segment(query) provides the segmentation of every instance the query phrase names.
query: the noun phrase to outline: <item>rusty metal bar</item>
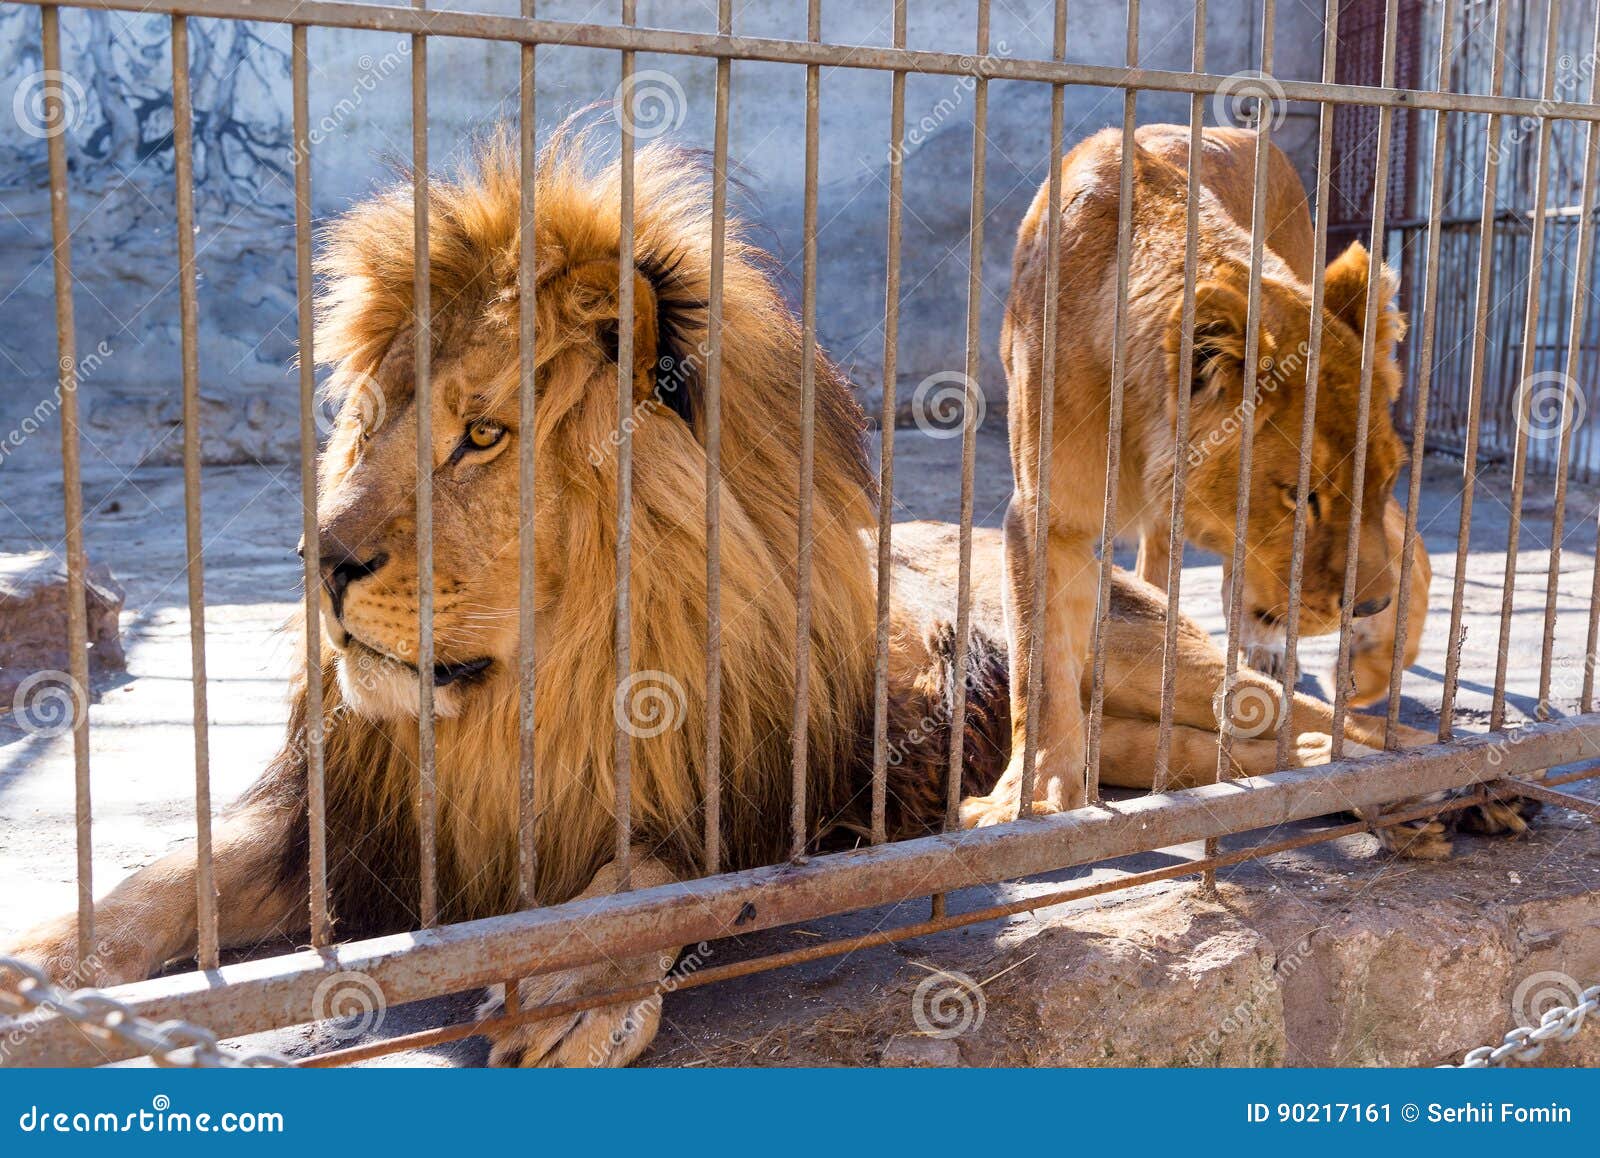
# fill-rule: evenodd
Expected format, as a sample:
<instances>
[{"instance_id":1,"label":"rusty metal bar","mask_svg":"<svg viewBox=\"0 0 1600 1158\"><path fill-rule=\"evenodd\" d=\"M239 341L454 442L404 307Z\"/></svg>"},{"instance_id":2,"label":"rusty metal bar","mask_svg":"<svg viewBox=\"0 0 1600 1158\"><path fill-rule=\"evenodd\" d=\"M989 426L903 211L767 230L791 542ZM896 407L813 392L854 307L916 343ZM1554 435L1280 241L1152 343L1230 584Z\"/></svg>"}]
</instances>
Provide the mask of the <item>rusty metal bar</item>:
<instances>
[{"instance_id":1,"label":"rusty metal bar","mask_svg":"<svg viewBox=\"0 0 1600 1158\"><path fill-rule=\"evenodd\" d=\"M1331 751L1336 761L1344 752L1346 708L1350 689L1350 630L1356 590L1357 567L1367 455L1381 281L1383 267L1390 153L1394 108L1380 107L1375 156L1373 207L1362 346L1349 527L1346 548L1335 680ZM1393 84L1398 38L1398 0L1388 0L1384 23L1382 77L1385 84Z\"/></svg>"},{"instance_id":2,"label":"rusty metal bar","mask_svg":"<svg viewBox=\"0 0 1600 1158\"><path fill-rule=\"evenodd\" d=\"M635 55L629 50L621 54L621 77L619 90L624 106L620 112L618 298L617 413L617 470L618 502L616 536L615 678L617 682L614 705L615 729L614 776L615 858L618 868L617 892L626 892L632 888L631 734L626 725L625 703L631 686L631 551L633 482L632 459L632 423L635 321L635 137L631 110ZM636 0L622 0L622 22L631 25L636 17Z\"/></svg>"},{"instance_id":3,"label":"rusty metal bar","mask_svg":"<svg viewBox=\"0 0 1600 1158\"><path fill-rule=\"evenodd\" d=\"M722 648L721 591L721 388L725 261L726 209L731 61L720 57L717 62L714 111L713 188L706 378L706 506L707 561L706 746L704 777L704 868L708 876L721 871L721 756ZM732 0L719 0L718 33L728 37L732 32Z\"/></svg>"},{"instance_id":4,"label":"rusty metal bar","mask_svg":"<svg viewBox=\"0 0 1600 1158\"><path fill-rule=\"evenodd\" d=\"M77 960L88 961L94 950L94 916L92 866L92 817L88 711L90 691L85 593L86 562L82 526L82 488L79 449L78 375L70 257L71 231L65 135L70 129L66 99L61 87L59 8L50 5L42 9L42 61L47 77L57 78L46 85L43 104L46 127L58 358L57 388L60 394L64 517L67 561L68 675L72 687L77 905Z\"/></svg>"},{"instance_id":5,"label":"rusty metal bar","mask_svg":"<svg viewBox=\"0 0 1600 1158\"><path fill-rule=\"evenodd\" d=\"M1190 129L1187 178L1184 274L1173 441L1173 472L1168 537L1167 604L1164 627L1161 694L1152 784L1153 791L1165 791L1169 784L1171 747L1177 671L1177 648L1182 568L1185 547L1186 489L1187 484L1197 275L1199 206L1202 186L1204 97L1193 93L1190 98ZM1194 0L1191 70L1199 73L1205 69L1206 35L1206 0Z\"/></svg>"},{"instance_id":6,"label":"rusty metal bar","mask_svg":"<svg viewBox=\"0 0 1600 1158\"><path fill-rule=\"evenodd\" d=\"M419 32L412 37L412 153L414 208L414 335L416 440L416 529L418 613L418 797L420 916L424 928L437 924L437 795L434 703L434 576L432 502L433 446L431 360L431 322L428 175L427 37ZM413 0L420 10L425 0Z\"/></svg>"},{"instance_id":7,"label":"rusty metal bar","mask_svg":"<svg viewBox=\"0 0 1600 1158\"><path fill-rule=\"evenodd\" d=\"M874 845L886 842L888 736L888 674L892 588L892 542L895 432L897 419L898 340L902 219L906 73L894 72L891 82L891 112L882 391L880 427L879 511L877 550L877 583L871 819L871 838ZM906 1L895 0L893 18L894 47L904 48L906 33Z\"/></svg>"},{"instance_id":8,"label":"rusty metal bar","mask_svg":"<svg viewBox=\"0 0 1600 1158\"><path fill-rule=\"evenodd\" d=\"M819 166L819 109L820 67L809 65L806 78L804 211L803 216L802 360L801 432L796 593L795 701L792 732L791 851L795 858L803 857L807 843L806 800L811 646L810 635L812 592L812 537L814 497L815 389L817 347L816 296L816 243ZM820 41L820 0L808 0L808 38L813 42Z\"/></svg>"},{"instance_id":9,"label":"rusty metal bar","mask_svg":"<svg viewBox=\"0 0 1600 1158\"><path fill-rule=\"evenodd\" d=\"M217 898L213 863L205 637L204 572L200 485L201 443L199 399L198 318L193 183L192 107L190 91L188 17L176 14L171 20L174 168L180 304L186 557L185 566L190 624L193 718L192 725L195 760L197 960L204 970L218 965Z\"/></svg>"},{"instance_id":10,"label":"rusty metal bar","mask_svg":"<svg viewBox=\"0 0 1600 1158\"><path fill-rule=\"evenodd\" d=\"M1442 233L1440 223L1444 208L1445 178L1444 160L1448 145L1449 115L1437 111L1434 126L1426 265L1418 370L1415 381L1407 502L1400 560L1400 570L1385 729L1385 747L1392 749L1399 747L1399 715L1412 591L1413 561L1420 507L1433 360L1436 336ZM1443 0L1436 89L1447 90L1455 40L1455 0Z\"/></svg>"},{"instance_id":11,"label":"rusty metal bar","mask_svg":"<svg viewBox=\"0 0 1600 1158\"><path fill-rule=\"evenodd\" d=\"M1249 523L1256 413L1259 388L1262 279L1268 223L1268 185L1272 107L1270 92L1257 99L1249 270L1247 277L1247 301L1239 433L1238 476L1236 486L1235 535L1227 583L1225 666L1219 717L1217 780L1226 779L1232 772L1233 727L1229 725L1233 693L1238 673L1241 622ZM1276 0L1263 0L1261 35L1261 74L1270 77L1274 66ZM1215 882L1211 874L1206 876L1207 887Z\"/></svg>"},{"instance_id":12,"label":"rusty metal bar","mask_svg":"<svg viewBox=\"0 0 1600 1158\"><path fill-rule=\"evenodd\" d=\"M294 25L291 38L292 106L294 142L295 244L300 405L300 466L304 600L304 657L306 688L305 756L307 769L309 878L309 928L312 947L321 948L332 941L327 888L325 766L323 713L324 698L320 620L321 602L320 549L317 514L317 464L316 396L314 340L311 165L308 102L309 63L306 25Z\"/></svg>"},{"instance_id":13,"label":"rusty metal bar","mask_svg":"<svg viewBox=\"0 0 1600 1158\"><path fill-rule=\"evenodd\" d=\"M966 669L970 623L972 533L976 438L982 411L981 352L982 256L987 146L988 83L985 77L985 60L990 50L990 0L978 0L973 82L974 88L971 182L970 186L968 274L963 388L961 482L955 650L946 790L945 828L958 827L964 748L966 713ZM1029 808L1025 800L1020 809L1025 814Z\"/></svg>"},{"instance_id":14,"label":"rusty metal bar","mask_svg":"<svg viewBox=\"0 0 1600 1158\"><path fill-rule=\"evenodd\" d=\"M1578 377L1581 371L1583 337L1589 310L1590 267L1594 245L1594 213L1596 202L1596 165L1600 158L1600 134L1593 123L1586 125L1579 232L1564 375L1554 502L1553 507L1537 709L1536 718L1548 718L1559 574L1565 526L1565 507L1573 431L1582 418L1573 408L1584 404ZM1600 73L1591 70L1589 97L1591 103L1600 102ZM1597 16L1590 62L1600 61L1600 13ZM1585 679L1592 679L1592 665L1585 665ZM1595 577L1600 581L1600 566L1595 567Z\"/></svg>"},{"instance_id":15,"label":"rusty metal bar","mask_svg":"<svg viewBox=\"0 0 1600 1158\"><path fill-rule=\"evenodd\" d=\"M1106 463L1098 585L1092 639L1090 708L1087 714L1087 749L1085 765L1086 798L1091 801L1099 799L1099 773L1105 692L1105 627L1109 614L1116 531L1124 401L1127 371L1128 305L1132 245L1131 232L1134 193L1134 168L1137 91L1131 87L1124 89L1118 209L1118 239ZM1125 57L1129 73L1137 68L1139 53L1140 0L1128 0ZM1072 694L1070 689L1059 689L1061 694Z\"/></svg>"},{"instance_id":16,"label":"rusty metal bar","mask_svg":"<svg viewBox=\"0 0 1600 1158\"><path fill-rule=\"evenodd\" d=\"M1487 325L1471 326L1472 339L1467 406L1467 427L1463 457L1463 472L1450 619L1438 734L1442 742L1453 736L1453 720L1464 638L1463 607L1480 436L1487 351ZM1493 252L1494 231L1498 215L1496 203L1501 152L1501 116L1489 115L1486 131L1484 180L1481 209L1477 276L1473 318L1483 319L1489 317L1490 291L1494 271ZM1495 6L1494 48L1491 57L1491 93L1498 96L1504 88L1505 48L1510 20L1504 2Z\"/></svg>"},{"instance_id":17,"label":"rusty metal bar","mask_svg":"<svg viewBox=\"0 0 1600 1158\"><path fill-rule=\"evenodd\" d=\"M75 8L160 13L199 13L208 17L276 23L377 30L442 37L511 42L562 44L566 46L869 70L959 76L970 73L971 57L953 53L748 37L724 38L713 34L501 16L317 0L79 0ZM1600 121L1600 109L1583 102L1494 97L1403 88L1281 80L1278 85L1286 101L1329 102L1372 107L1433 109L1587 121ZM988 78L1138 90L1212 94L1234 81L1229 76L998 57L988 64ZM15 0L23 4L46 7L46 0Z\"/></svg>"},{"instance_id":18,"label":"rusty metal bar","mask_svg":"<svg viewBox=\"0 0 1600 1158\"><path fill-rule=\"evenodd\" d=\"M1552 152L1552 122L1541 118L1539 128L1529 272L1519 373L1517 430L1512 475L1512 487L1499 626L1496 669L1490 713L1490 730L1499 730L1505 723L1505 684L1508 673L1512 612L1529 446L1529 419L1533 379L1536 369L1544 253L1546 210ZM1549 0L1543 85L1544 98L1554 99L1562 0Z\"/></svg>"},{"instance_id":19,"label":"rusty metal bar","mask_svg":"<svg viewBox=\"0 0 1600 1158\"><path fill-rule=\"evenodd\" d=\"M303 1021L315 990L331 973L353 970L368 974L389 1005L549 971L908 900L929 891L968 888L1176 845L1489 782L1600 756L1600 719L1578 717L1526 726L1513 736L1472 736L1450 743L1125 800L1037 818L1029 823L965 830L646 889L268 959L225 966L212 974L187 973L107 990L139 1015L159 1020L180 1015L228 1037ZM59 1017L43 1021L15 1057L19 1064L102 1062L101 1048Z\"/></svg>"},{"instance_id":20,"label":"rusty metal bar","mask_svg":"<svg viewBox=\"0 0 1600 1158\"><path fill-rule=\"evenodd\" d=\"M1353 821L1262 844L1180 862L1155 869L1027 897L910 924L703 969L674 978L674 991L694 988L843 955L1149 885L1258 860L1271 855L1466 809L1480 804L1483 796L1499 799L1528 796L1591 815L1600 812L1600 805L1521 780L1486 783L1475 793L1454 800L1423 805L1389 815L1377 822ZM505 1016L451 1024L313 1055L296 1063L303 1068L328 1068L347 1065L403 1051L424 1048L609 1005L640 1000L660 993L660 982L650 982L550 1003L525 1011L515 1010L508 999Z\"/></svg>"},{"instance_id":21,"label":"rusty metal bar","mask_svg":"<svg viewBox=\"0 0 1600 1158\"><path fill-rule=\"evenodd\" d=\"M1314 444L1321 355L1325 321L1324 310L1335 106L1325 102L1320 107L1310 306L1298 472L1291 544L1290 569L1284 625L1285 643L1281 689L1285 704L1290 702L1299 676L1298 649L1309 504L1311 458L1310 449ZM1324 19L1323 80L1331 85L1336 77L1340 0L1327 0ZM1294 741L1293 712L1284 712L1277 725L1275 763L1278 768L1287 765L1290 745Z\"/></svg>"},{"instance_id":22,"label":"rusty metal bar","mask_svg":"<svg viewBox=\"0 0 1600 1158\"><path fill-rule=\"evenodd\" d=\"M1028 815L1034 795L1042 685L1041 643L1044 639L1048 593L1048 550L1051 504L1050 487L1054 445L1053 436L1059 324L1060 239L1062 218L1061 194L1064 124L1064 87L1053 84L1051 94L1045 304L1042 343L1037 454L1032 522L1031 589L1026 642L1027 673L1026 701L1030 707L1024 719L1024 750L1019 789L1019 815ZM1056 0L1052 51L1054 60L1064 59L1067 28L1067 0Z\"/></svg>"},{"instance_id":23,"label":"rusty metal bar","mask_svg":"<svg viewBox=\"0 0 1600 1158\"><path fill-rule=\"evenodd\" d=\"M536 645L537 554L536 541L537 470L536 461L537 398L536 391L536 287L537 275L536 184L537 180L536 45L520 45L519 107L520 167L518 297L519 352L519 422L518 459L519 539L518 652L519 658L518 861L521 904L528 908L537 903L537 782L536 757L537 662ZM531 19L535 16L535 0L522 0L523 17ZM516 985L507 985L508 1002L515 995Z\"/></svg>"}]
</instances>

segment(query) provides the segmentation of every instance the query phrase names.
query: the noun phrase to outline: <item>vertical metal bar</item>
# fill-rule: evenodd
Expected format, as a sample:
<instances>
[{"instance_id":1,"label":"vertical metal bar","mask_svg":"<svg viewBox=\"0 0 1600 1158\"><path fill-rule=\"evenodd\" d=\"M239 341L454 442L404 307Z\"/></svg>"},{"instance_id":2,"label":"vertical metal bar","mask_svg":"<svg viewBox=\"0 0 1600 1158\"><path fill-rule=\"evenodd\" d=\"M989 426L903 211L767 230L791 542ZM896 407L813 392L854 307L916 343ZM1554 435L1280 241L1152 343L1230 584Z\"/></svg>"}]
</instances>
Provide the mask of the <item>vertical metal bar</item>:
<instances>
[{"instance_id":1,"label":"vertical metal bar","mask_svg":"<svg viewBox=\"0 0 1600 1158\"><path fill-rule=\"evenodd\" d=\"M1448 114L1441 110L1435 113L1421 336L1415 376L1408 491L1402 549L1385 731L1385 747L1393 751L1399 744L1399 713L1412 589L1413 555L1416 543L1437 324L1437 301L1440 282L1441 218L1444 210L1445 158L1450 124ZM1443 94L1448 88L1454 46L1455 0L1443 0L1436 90Z\"/></svg>"},{"instance_id":2,"label":"vertical metal bar","mask_svg":"<svg viewBox=\"0 0 1600 1158\"><path fill-rule=\"evenodd\" d=\"M1513 463L1512 489L1498 638L1496 673L1491 703L1490 730L1499 730L1505 723L1505 685L1508 672L1512 611L1529 445L1530 381L1536 369L1546 213L1552 151L1552 123L1548 116L1540 116L1528 287L1519 373L1517 433ZM1554 99L1560 22L1561 0L1548 0L1544 65L1543 98L1547 104Z\"/></svg>"},{"instance_id":3,"label":"vertical metal bar","mask_svg":"<svg viewBox=\"0 0 1600 1158\"><path fill-rule=\"evenodd\" d=\"M1493 255L1499 166L1501 161L1501 115L1490 115L1487 124L1475 299L1470 317L1481 321L1471 326L1471 359L1466 407L1467 419L1456 555L1444 682L1442 689L1438 737L1441 742L1451 740L1463 641L1463 607L1482 416L1491 285L1494 267ZM1495 6L1494 46L1491 58L1491 96L1502 96L1504 85L1505 47L1510 19L1505 2Z\"/></svg>"},{"instance_id":4,"label":"vertical metal bar","mask_svg":"<svg viewBox=\"0 0 1600 1158\"><path fill-rule=\"evenodd\" d=\"M88 725L89 678L85 584L86 565L82 525L82 492L79 450L79 420L77 366L70 257L71 234L65 136L69 129L66 97L58 79L46 87L44 103L47 139L58 351L58 388L61 397L64 516L67 558L68 674L73 684L77 914L77 961L87 962L93 954L94 924L92 865L92 819ZM42 8L42 62L48 77L62 77L58 7Z\"/></svg>"},{"instance_id":5,"label":"vertical metal bar","mask_svg":"<svg viewBox=\"0 0 1600 1158\"><path fill-rule=\"evenodd\" d=\"M721 871L721 721L722 662L720 489L721 481L721 383L729 108L731 95L731 61L725 57L717 58L714 121L712 225L706 380L706 494L707 572L706 741L704 797L704 866L708 876ZM719 0L718 29L720 36L732 35L732 0Z\"/></svg>"},{"instance_id":6,"label":"vertical metal bar","mask_svg":"<svg viewBox=\"0 0 1600 1158\"><path fill-rule=\"evenodd\" d=\"M1048 546L1051 503L1050 490L1054 443L1053 433L1058 340L1061 209L1061 176L1064 128L1064 85L1051 85L1051 127L1050 131L1045 309L1042 345L1035 495L1033 513L1031 593L1027 631L1027 704L1040 706L1042 682L1041 646L1046 628L1045 608L1048 595ZM1028 815L1033 800L1037 759L1039 710L1034 706L1025 717L1023 765L1019 788L1019 815ZM1052 60L1065 60L1067 0L1056 0Z\"/></svg>"},{"instance_id":7,"label":"vertical metal bar","mask_svg":"<svg viewBox=\"0 0 1600 1158\"><path fill-rule=\"evenodd\" d=\"M518 300L519 308L519 608L518 627L520 690L519 715L518 846L521 904L526 908L537 904L536 691L536 485L536 299L537 257L535 204L538 157L536 135L536 46L529 42L520 44L519 122L520 166ZM522 0L522 16L530 20L536 17L536 0ZM507 986L508 999L516 986Z\"/></svg>"},{"instance_id":8,"label":"vertical metal bar","mask_svg":"<svg viewBox=\"0 0 1600 1158\"><path fill-rule=\"evenodd\" d=\"M1311 298L1302 419L1285 622L1285 653L1281 689L1285 705L1290 704L1298 678L1298 648L1310 485L1311 451L1314 442L1323 331L1332 148L1336 106L1322 101L1320 108L1316 198L1313 243ZM1323 33L1323 83L1335 82L1339 33L1340 0L1327 0ZM1293 711L1282 711L1277 730L1276 767L1286 765L1290 745L1294 738Z\"/></svg>"},{"instance_id":9,"label":"vertical metal bar","mask_svg":"<svg viewBox=\"0 0 1600 1158\"><path fill-rule=\"evenodd\" d=\"M1594 246L1594 214L1596 202L1596 165L1600 158L1600 134L1594 121L1584 125L1585 144L1579 230L1566 359L1555 499L1552 520L1537 717L1548 718L1552 658L1560 565L1564 531L1566 494L1573 428L1582 417L1573 413L1574 404L1582 405L1580 379L1583 338L1589 310L1590 270ZM1589 103L1600 102L1600 73L1591 73ZM1600 61L1600 15L1597 15L1591 61ZM1585 687L1591 687L1593 664L1585 663ZM1595 567L1595 576L1600 581L1600 566Z\"/></svg>"},{"instance_id":10,"label":"vertical metal bar","mask_svg":"<svg viewBox=\"0 0 1600 1158\"><path fill-rule=\"evenodd\" d=\"M966 700L965 673L970 623L973 498L976 441L981 390L981 332L982 271L988 89L983 62L989 51L990 0L978 0L974 71L973 137L969 227L969 262L966 317L960 517L955 651L947 782L945 829L958 828L963 765Z\"/></svg>"},{"instance_id":11,"label":"vertical metal bar","mask_svg":"<svg viewBox=\"0 0 1600 1158\"><path fill-rule=\"evenodd\" d=\"M437 796L433 674L434 662L434 576L432 503L433 446L432 441L431 324L428 179L427 37L416 33L412 37L412 163L414 171L414 334L416 439L416 535L419 617L417 661L419 694L418 733L420 869L420 917L425 928L437 924ZM425 8L425 0L413 0L415 8Z\"/></svg>"},{"instance_id":12,"label":"vertical metal bar","mask_svg":"<svg viewBox=\"0 0 1600 1158\"><path fill-rule=\"evenodd\" d=\"M631 115L620 115L618 298L617 432L618 506L617 514L615 639L617 703L621 703L631 675L631 544L632 522L632 427L635 296L634 230L635 140ZM617 892L631 889L632 849L631 782L631 739L619 711L615 735L614 802L616 833ZM633 51L621 52L621 89L625 99L631 99L635 60ZM622 20L625 25L635 24L635 0L623 0Z\"/></svg>"},{"instance_id":13,"label":"vertical metal bar","mask_svg":"<svg viewBox=\"0 0 1600 1158\"><path fill-rule=\"evenodd\" d=\"M806 790L809 705L810 628L812 591L812 555L816 334L816 244L819 149L818 138L820 68L816 64L806 66L805 169L803 232L801 453L799 472L799 496L795 678L795 702L793 719L791 812L792 856L803 857L807 843ZM820 42L820 0L808 0L808 41Z\"/></svg>"},{"instance_id":14,"label":"vertical metal bar","mask_svg":"<svg viewBox=\"0 0 1600 1158\"><path fill-rule=\"evenodd\" d=\"M1252 204L1251 246L1247 286L1246 330L1243 361L1235 529L1226 612L1227 636L1221 715L1231 712L1232 692L1237 677L1239 641L1245 581L1245 560L1248 544L1250 493L1259 381L1262 276L1268 213L1267 196L1270 154L1271 107L1269 95L1257 99ZM1274 64L1275 0L1263 0L1260 73L1270 78ZM1220 729L1216 777L1219 781L1231 776L1233 730L1224 720ZM1215 855L1215 842L1208 842L1207 855ZM1215 875L1209 872L1204 876L1208 888Z\"/></svg>"},{"instance_id":15,"label":"vertical metal bar","mask_svg":"<svg viewBox=\"0 0 1600 1158\"><path fill-rule=\"evenodd\" d=\"M1134 191L1134 168L1137 89L1125 88L1124 98L1119 196L1116 289L1108 429L1107 471L1104 495L1099 578L1093 634L1091 699L1087 730L1086 795L1091 802L1099 799L1099 767L1105 691L1105 624L1108 618L1116 528L1127 354L1127 307L1131 262L1131 228ZM1138 67L1140 0L1127 0L1126 63L1130 70Z\"/></svg>"},{"instance_id":16,"label":"vertical metal bar","mask_svg":"<svg viewBox=\"0 0 1600 1158\"><path fill-rule=\"evenodd\" d=\"M187 596L189 603L195 764L197 952L200 969L218 967L217 904L213 867L205 634L203 536L201 520L198 337L192 150L192 117L187 16L172 16L170 46L172 59L174 167L180 303Z\"/></svg>"},{"instance_id":17,"label":"vertical metal bar","mask_svg":"<svg viewBox=\"0 0 1600 1158\"><path fill-rule=\"evenodd\" d=\"M1169 552L1160 711L1151 791L1159 793L1168 788L1177 669L1177 641L1181 614L1179 609L1185 537L1186 501L1198 258L1198 222L1202 183L1204 97L1198 93L1190 95L1190 132L1188 162L1184 275L1174 437L1173 475L1168 542ZM1191 71L1201 74L1205 67L1206 35L1206 0L1195 0Z\"/></svg>"},{"instance_id":18,"label":"vertical metal bar","mask_svg":"<svg viewBox=\"0 0 1600 1158\"><path fill-rule=\"evenodd\" d=\"M1345 716L1350 684L1350 630L1357 577L1357 567L1366 466L1381 276L1383 267L1390 152L1394 107L1380 107L1375 156L1374 197L1365 314L1362 331L1362 350L1349 528L1346 547L1332 731L1332 759L1337 760L1343 756ZM1398 34L1398 0L1388 0L1384 24L1382 78L1383 87L1393 87Z\"/></svg>"},{"instance_id":19,"label":"vertical metal bar","mask_svg":"<svg viewBox=\"0 0 1600 1158\"><path fill-rule=\"evenodd\" d=\"M327 886L326 851L326 809L320 615L320 549L317 514L317 451L313 296L311 163L309 131L307 26L292 26L292 96L295 149L295 230L300 406L300 461L304 576L306 719L305 752L307 767L309 834L309 924L312 947L322 948L331 942Z\"/></svg>"},{"instance_id":20,"label":"vertical metal bar","mask_svg":"<svg viewBox=\"0 0 1600 1158\"><path fill-rule=\"evenodd\" d=\"M886 841L888 689L888 666L892 588L892 534L895 434L897 410L897 364L901 250L906 73L896 70L891 79L891 113L883 363L877 559L877 585L871 838L874 845ZM894 0L893 44L897 49L906 46L906 0Z\"/></svg>"}]
</instances>

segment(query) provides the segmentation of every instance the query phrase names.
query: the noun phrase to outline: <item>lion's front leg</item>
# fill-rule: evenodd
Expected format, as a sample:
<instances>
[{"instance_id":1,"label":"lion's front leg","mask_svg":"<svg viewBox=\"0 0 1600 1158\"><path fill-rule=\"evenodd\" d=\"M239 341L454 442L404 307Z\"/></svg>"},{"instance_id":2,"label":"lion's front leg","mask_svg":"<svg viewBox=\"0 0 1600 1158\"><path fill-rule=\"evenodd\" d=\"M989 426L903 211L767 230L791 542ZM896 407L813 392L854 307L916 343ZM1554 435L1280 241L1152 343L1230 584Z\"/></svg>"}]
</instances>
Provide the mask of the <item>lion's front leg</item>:
<instances>
[{"instance_id":1,"label":"lion's front leg","mask_svg":"<svg viewBox=\"0 0 1600 1158\"><path fill-rule=\"evenodd\" d=\"M662 996L659 990L646 997L522 1024L491 1034L490 1065L520 1067L622 1067L633 1061L651 1044L659 1026ZM522 1010L633 985L662 981L677 958L677 949L662 949L650 953L524 979L519 984L519 1003ZM642 855L634 863L631 875L634 888L647 888L672 882L676 877L661 861ZM577 900L614 893L619 875L614 862L603 867ZM503 987L495 986L479 1011L479 1018L493 1017L504 1011Z\"/></svg>"},{"instance_id":2,"label":"lion's front leg","mask_svg":"<svg viewBox=\"0 0 1600 1158\"><path fill-rule=\"evenodd\" d=\"M76 914L65 915L37 926L0 951L41 965L60 985L102 987L143 980L174 958L193 955L197 944L197 863L195 846L191 843L126 879L94 906L94 930L86 957L79 954ZM256 796L240 813L223 821L213 833L214 878L218 896L218 936L222 946L251 945L274 935L301 933L308 927L305 848L295 847L293 802Z\"/></svg>"}]
</instances>

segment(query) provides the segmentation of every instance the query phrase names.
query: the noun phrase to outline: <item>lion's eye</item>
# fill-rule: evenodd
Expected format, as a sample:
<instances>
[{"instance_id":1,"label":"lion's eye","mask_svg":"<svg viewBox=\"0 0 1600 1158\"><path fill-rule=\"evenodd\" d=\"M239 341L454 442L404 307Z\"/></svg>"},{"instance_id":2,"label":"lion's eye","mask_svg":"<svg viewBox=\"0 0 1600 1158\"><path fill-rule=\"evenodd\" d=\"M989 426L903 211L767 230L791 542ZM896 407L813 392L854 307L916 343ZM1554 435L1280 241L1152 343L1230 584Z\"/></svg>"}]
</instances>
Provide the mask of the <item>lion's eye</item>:
<instances>
[{"instance_id":1,"label":"lion's eye","mask_svg":"<svg viewBox=\"0 0 1600 1158\"><path fill-rule=\"evenodd\" d=\"M492 448L504 437L507 428L490 420L479 420L468 427L465 440L470 449L485 450Z\"/></svg>"}]
</instances>

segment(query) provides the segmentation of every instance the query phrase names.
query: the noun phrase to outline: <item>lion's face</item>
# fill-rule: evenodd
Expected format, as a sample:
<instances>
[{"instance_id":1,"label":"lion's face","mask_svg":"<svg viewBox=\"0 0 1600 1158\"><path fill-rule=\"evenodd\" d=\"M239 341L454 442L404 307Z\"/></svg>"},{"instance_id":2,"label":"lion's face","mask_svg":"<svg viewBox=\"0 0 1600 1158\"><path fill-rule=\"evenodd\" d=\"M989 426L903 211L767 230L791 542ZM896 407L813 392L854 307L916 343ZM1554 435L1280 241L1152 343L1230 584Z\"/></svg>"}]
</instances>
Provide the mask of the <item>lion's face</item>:
<instances>
[{"instance_id":1,"label":"lion's face","mask_svg":"<svg viewBox=\"0 0 1600 1158\"><path fill-rule=\"evenodd\" d=\"M1242 633L1245 644L1281 644L1288 608L1293 535L1308 371L1309 319L1305 298L1271 282L1263 284L1262 327L1244 571ZM1329 267L1310 466L1299 631L1308 636L1337 631L1346 578L1346 561L1355 490L1362 347L1368 265L1366 250L1356 244ZM1190 537L1231 560L1235 540L1246 304L1242 287L1211 281L1198 289L1188 525ZM1392 305L1393 281L1384 270L1368 420L1353 615L1374 615L1389 604L1399 580L1399 563L1383 533L1384 513L1403 462L1403 449L1391 423L1390 406L1401 382L1394 349L1405 325Z\"/></svg>"}]
</instances>

